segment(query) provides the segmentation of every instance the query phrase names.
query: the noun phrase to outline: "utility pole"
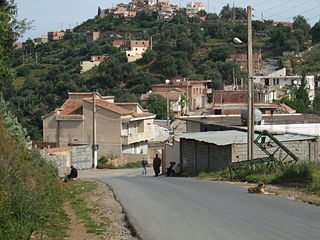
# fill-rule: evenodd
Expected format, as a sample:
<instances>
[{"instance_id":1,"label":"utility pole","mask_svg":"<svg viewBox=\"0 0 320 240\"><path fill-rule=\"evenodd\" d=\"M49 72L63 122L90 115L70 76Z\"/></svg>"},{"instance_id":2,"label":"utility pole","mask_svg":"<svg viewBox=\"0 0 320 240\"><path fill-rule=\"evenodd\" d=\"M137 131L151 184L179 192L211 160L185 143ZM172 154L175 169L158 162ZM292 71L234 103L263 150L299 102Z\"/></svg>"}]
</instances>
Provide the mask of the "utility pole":
<instances>
[{"instance_id":1,"label":"utility pole","mask_svg":"<svg viewBox=\"0 0 320 240\"><path fill-rule=\"evenodd\" d=\"M247 127L248 131L247 142L248 147L247 148L247 154L248 160L253 161L253 152L254 130L254 95L253 74L253 50L252 29L252 7L248 5L247 9L248 19L247 18L248 36L248 52L247 50L248 58L248 116Z\"/></svg>"},{"instance_id":2,"label":"utility pole","mask_svg":"<svg viewBox=\"0 0 320 240\"><path fill-rule=\"evenodd\" d=\"M93 159L92 167L95 168L97 167L97 152L98 148L96 142L96 93L94 90L93 95L93 116L92 114L93 118L93 143L92 147Z\"/></svg>"}]
</instances>

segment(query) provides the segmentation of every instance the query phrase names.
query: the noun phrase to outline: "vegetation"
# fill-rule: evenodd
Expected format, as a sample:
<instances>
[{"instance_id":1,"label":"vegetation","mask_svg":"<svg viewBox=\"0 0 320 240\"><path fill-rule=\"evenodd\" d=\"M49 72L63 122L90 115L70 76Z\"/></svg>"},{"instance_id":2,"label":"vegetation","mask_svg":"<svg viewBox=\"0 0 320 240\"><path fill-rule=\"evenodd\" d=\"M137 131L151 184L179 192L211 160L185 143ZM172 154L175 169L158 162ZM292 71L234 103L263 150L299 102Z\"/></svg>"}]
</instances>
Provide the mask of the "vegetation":
<instances>
[{"instance_id":1,"label":"vegetation","mask_svg":"<svg viewBox=\"0 0 320 240\"><path fill-rule=\"evenodd\" d=\"M288 165L281 169L279 168L275 169L271 171L267 168L260 167L253 171L249 169L245 169L241 171L235 172L231 179L230 173L228 169L222 171L212 172L201 172L193 176L201 179L206 178L222 179L237 180L245 181L255 183L262 181L267 184L297 184L300 186L304 183L305 188L309 191L320 195L320 163L301 163L299 164L294 164Z\"/></svg>"},{"instance_id":2,"label":"vegetation","mask_svg":"<svg viewBox=\"0 0 320 240\"><path fill-rule=\"evenodd\" d=\"M164 82L165 79L176 77L186 77L192 80L212 80L212 88L217 89L222 89L224 85L232 84L234 78L239 79L246 79L246 73L241 70L238 64L224 61L232 53L246 53L245 47L233 45L231 39L236 36L246 42L246 10L242 8L232 8L227 4L221 11L219 15L200 11L196 17L187 18L183 11L169 20L159 20L156 12L150 14L140 11L130 22L122 18L115 19L108 13L104 19L96 17L86 21L75 28L73 33L65 33L65 39L58 41L51 41L45 44L35 45L29 40L25 48L15 50L10 65L14 70L14 78L3 84L5 100L9 103L9 107L26 129L32 140L41 140L42 136L41 132L42 126L41 117L59 106L65 101L68 91L92 91L97 89L101 94L114 95L117 101L138 101L141 94L150 90L152 84ZM281 55L282 51L301 51L306 49L305 44L311 37L316 43L319 33L318 23L311 28L303 16L298 16L293 19L294 25L294 31L289 27L283 25L273 26L267 22L259 21L253 21L254 38L256 52L260 46L267 56L272 57ZM152 36L154 48L147 50L142 59L134 63L128 63L125 54L118 49L112 46L112 41L118 39L140 39L149 40ZM80 61L89 60L91 55L109 55L100 65L85 73L80 75ZM85 42L85 32L98 30L102 33L100 38L93 42ZM167 118L163 111L159 111L156 118ZM312 66L312 71L320 71L320 64ZM301 73L303 69L296 64L295 73ZM200 22L199 16L205 16L208 21ZM149 104L150 111L154 111L153 104Z\"/></svg>"}]
</instances>

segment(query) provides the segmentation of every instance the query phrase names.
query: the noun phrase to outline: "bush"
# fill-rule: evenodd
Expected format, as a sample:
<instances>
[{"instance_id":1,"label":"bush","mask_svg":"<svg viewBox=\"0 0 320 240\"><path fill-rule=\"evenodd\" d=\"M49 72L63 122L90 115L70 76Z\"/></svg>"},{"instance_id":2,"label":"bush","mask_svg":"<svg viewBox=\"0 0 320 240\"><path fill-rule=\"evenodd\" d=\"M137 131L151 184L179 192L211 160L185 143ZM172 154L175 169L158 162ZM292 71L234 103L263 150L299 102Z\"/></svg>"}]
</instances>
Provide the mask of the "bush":
<instances>
[{"instance_id":1,"label":"bush","mask_svg":"<svg viewBox=\"0 0 320 240\"><path fill-rule=\"evenodd\" d=\"M58 212L61 207L59 185L59 178L56 169L50 165L37 154L28 151L23 146L18 144L14 138L10 137L1 120L0 121L0 186L0 232L1 240L29 239L31 234L34 230L43 228L51 222L54 215Z\"/></svg>"},{"instance_id":2,"label":"bush","mask_svg":"<svg viewBox=\"0 0 320 240\"><path fill-rule=\"evenodd\" d=\"M127 168L138 168L142 167L141 161L137 161L139 162L131 162L127 163L120 167Z\"/></svg>"}]
</instances>

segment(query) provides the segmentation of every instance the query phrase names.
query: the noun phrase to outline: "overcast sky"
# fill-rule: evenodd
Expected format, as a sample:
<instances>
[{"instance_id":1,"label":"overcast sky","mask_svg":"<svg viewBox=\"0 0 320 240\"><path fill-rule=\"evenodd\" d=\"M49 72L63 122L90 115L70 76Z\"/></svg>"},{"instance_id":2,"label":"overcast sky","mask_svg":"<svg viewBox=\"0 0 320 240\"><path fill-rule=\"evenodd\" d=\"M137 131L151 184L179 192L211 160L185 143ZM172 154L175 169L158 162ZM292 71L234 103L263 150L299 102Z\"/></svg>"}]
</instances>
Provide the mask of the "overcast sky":
<instances>
[{"instance_id":1,"label":"overcast sky","mask_svg":"<svg viewBox=\"0 0 320 240\"><path fill-rule=\"evenodd\" d=\"M58 31L61 29L71 28L96 15L98 6L100 6L102 9L109 8L116 4L121 2L126 3L131 2L128 0L16 0L18 8L18 19L26 19L32 22L33 28L26 33L22 39L35 38L45 34L49 31ZM221 7L227 4L243 7L250 5L254 8L253 13L255 19L274 19L280 21L292 21L293 16L301 15L306 17L312 26L320 19L320 0L235 0L231 1L225 0L196 0L205 3L205 11L220 13ZM191 1L183 0L173 0L172 2L177 5L185 6L186 3Z\"/></svg>"}]
</instances>

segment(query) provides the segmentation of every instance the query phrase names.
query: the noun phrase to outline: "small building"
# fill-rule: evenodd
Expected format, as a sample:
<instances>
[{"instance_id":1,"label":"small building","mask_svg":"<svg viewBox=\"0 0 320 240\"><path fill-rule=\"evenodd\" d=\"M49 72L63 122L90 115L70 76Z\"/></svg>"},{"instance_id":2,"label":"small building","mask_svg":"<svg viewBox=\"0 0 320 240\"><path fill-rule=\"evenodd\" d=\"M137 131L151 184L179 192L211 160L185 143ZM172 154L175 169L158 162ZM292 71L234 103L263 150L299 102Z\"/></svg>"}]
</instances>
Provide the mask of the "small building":
<instances>
[{"instance_id":1,"label":"small building","mask_svg":"<svg viewBox=\"0 0 320 240\"><path fill-rule=\"evenodd\" d=\"M301 84L302 80L302 76L300 75L289 76L287 73L286 68L282 68L265 76L254 76L254 82L259 88L259 86L264 87L277 86L286 91L285 87L288 86L294 86L299 87ZM308 91L309 97L309 98L312 102L315 96L315 83L314 76L306 76L305 79Z\"/></svg>"},{"instance_id":2,"label":"small building","mask_svg":"<svg viewBox=\"0 0 320 240\"><path fill-rule=\"evenodd\" d=\"M95 56L91 56L91 60L89 61L81 61L80 64L81 70L80 72L81 74L90 70L94 67L100 65L100 63L108 56L106 55L97 55Z\"/></svg>"},{"instance_id":3,"label":"small building","mask_svg":"<svg viewBox=\"0 0 320 240\"><path fill-rule=\"evenodd\" d=\"M100 32L86 32L86 41L88 42L97 41L95 40L99 39L100 35Z\"/></svg>"},{"instance_id":4,"label":"small building","mask_svg":"<svg viewBox=\"0 0 320 240\"><path fill-rule=\"evenodd\" d=\"M200 132L180 134L180 159L181 171L185 173L194 173L202 171L216 171L226 169L230 163L247 160L247 133L242 131L232 130L228 131ZM318 161L318 155L317 151L318 145L316 137L312 136L287 134L283 134L279 135L273 135L294 154L299 158L299 162L303 162ZM260 158L267 157L266 153L254 145L253 149L254 153L254 158ZM272 152L276 150L278 146L270 146L269 151ZM279 156L284 153L278 151ZM258 137L257 133L254 138Z\"/></svg>"},{"instance_id":5,"label":"small building","mask_svg":"<svg viewBox=\"0 0 320 240\"><path fill-rule=\"evenodd\" d=\"M33 41L34 44L36 45L46 43L48 42L48 35L44 35L39 38L35 38Z\"/></svg>"},{"instance_id":6,"label":"small building","mask_svg":"<svg viewBox=\"0 0 320 240\"><path fill-rule=\"evenodd\" d=\"M60 40L64 38L64 32L48 32L47 37L48 35L48 40L51 41Z\"/></svg>"},{"instance_id":7,"label":"small building","mask_svg":"<svg viewBox=\"0 0 320 240\"><path fill-rule=\"evenodd\" d=\"M142 58L143 57L143 53L146 52L150 45L150 42L146 40L114 40L112 45L115 47L120 48L121 50L126 52L126 55L128 59L128 62L134 62Z\"/></svg>"},{"instance_id":8,"label":"small building","mask_svg":"<svg viewBox=\"0 0 320 240\"><path fill-rule=\"evenodd\" d=\"M202 10L204 10L204 3L200 2L190 2L186 4L186 10L187 14L190 13L195 14Z\"/></svg>"}]
</instances>

